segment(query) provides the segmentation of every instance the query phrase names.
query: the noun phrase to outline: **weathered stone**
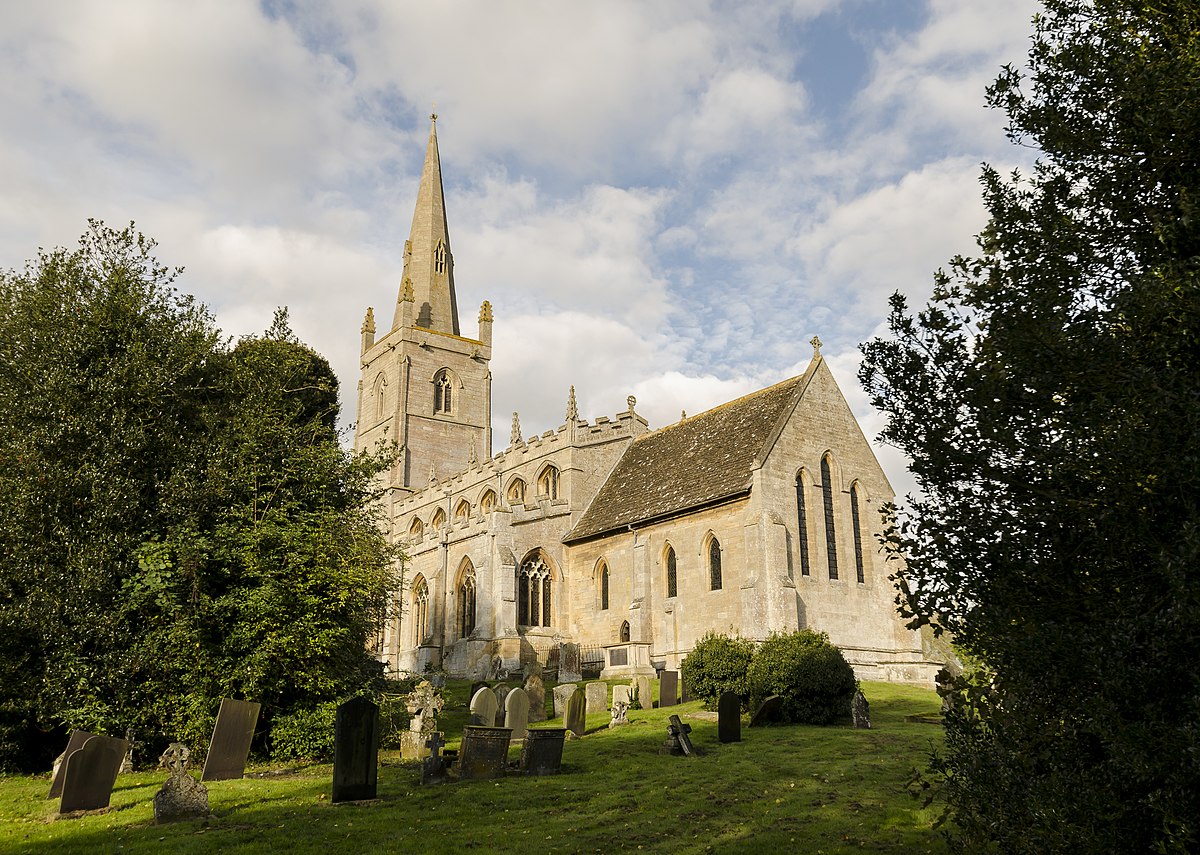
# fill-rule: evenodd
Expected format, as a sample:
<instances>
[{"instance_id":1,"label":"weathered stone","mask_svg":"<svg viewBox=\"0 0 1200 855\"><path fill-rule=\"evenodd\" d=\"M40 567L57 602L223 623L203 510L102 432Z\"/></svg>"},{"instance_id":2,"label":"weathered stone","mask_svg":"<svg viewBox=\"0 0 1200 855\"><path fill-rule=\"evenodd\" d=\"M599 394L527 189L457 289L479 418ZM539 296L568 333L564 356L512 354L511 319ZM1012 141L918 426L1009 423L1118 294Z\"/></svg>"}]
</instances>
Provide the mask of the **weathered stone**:
<instances>
[{"instance_id":1,"label":"weathered stone","mask_svg":"<svg viewBox=\"0 0 1200 855\"><path fill-rule=\"evenodd\" d=\"M608 709L608 687L606 683L597 681L585 683L586 706L588 714L603 712Z\"/></svg>"},{"instance_id":2,"label":"weathered stone","mask_svg":"<svg viewBox=\"0 0 1200 855\"><path fill-rule=\"evenodd\" d=\"M580 653L578 643L568 643L559 644L558 666L559 664L558 679L559 683L576 682L582 680Z\"/></svg>"},{"instance_id":3,"label":"weathered stone","mask_svg":"<svg viewBox=\"0 0 1200 855\"><path fill-rule=\"evenodd\" d=\"M614 700L612 704L611 719L609 725L609 729L622 725L630 724L627 718L628 703L620 700Z\"/></svg>"},{"instance_id":4,"label":"weathered stone","mask_svg":"<svg viewBox=\"0 0 1200 855\"><path fill-rule=\"evenodd\" d=\"M190 765L190 751L182 743L172 743L160 758L160 766L170 770L170 775L153 799L155 822L159 824L203 818L209 816L208 792L204 785L187 772Z\"/></svg>"},{"instance_id":5,"label":"weathered stone","mask_svg":"<svg viewBox=\"0 0 1200 855\"><path fill-rule=\"evenodd\" d=\"M545 688L543 678L538 674L531 674L526 680L524 687L528 697L530 706L529 711L529 722L534 723L546 720L545 701Z\"/></svg>"},{"instance_id":6,"label":"weathered stone","mask_svg":"<svg viewBox=\"0 0 1200 855\"><path fill-rule=\"evenodd\" d=\"M871 729L871 724L869 708L869 704L861 690L858 690L853 697L851 705L853 723L856 728L867 729Z\"/></svg>"},{"instance_id":7,"label":"weathered stone","mask_svg":"<svg viewBox=\"0 0 1200 855\"><path fill-rule=\"evenodd\" d=\"M332 803L376 799L379 737L379 706L365 698L357 697L340 704L336 711L332 795Z\"/></svg>"},{"instance_id":8,"label":"weathered stone","mask_svg":"<svg viewBox=\"0 0 1200 855\"><path fill-rule=\"evenodd\" d=\"M464 730L461 751L458 762L459 778L463 780L502 777L505 773L511 731L506 728L500 728L468 725Z\"/></svg>"},{"instance_id":9,"label":"weathered stone","mask_svg":"<svg viewBox=\"0 0 1200 855\"><path fill-rule=\"evenodd\" d=\"M721 743L729 743L741 740L741 698L733 692L726 692L721 695L718 704L718 738Z\"/></svg>"},{"instance_id":10,"label":"weathered stone","mask_svg":"<svg viewBox=\"0 0 1200 855\"><path fill-rule=\"evenodd\" d=\"M128 746L127 740L103 736L92 736L84 742L82 747L67 755L64 765L64 776L59 812L63 814L79 811L98 810L109 806L112 791L123 758Z\"/></svg>"},{"instance_id":11,"label":"weathered stone","mask_svg":"<svg viewBox=\"0 0 1200 855\"><path fill-rule=\"evenodd\" d=\"M260 710L260 703L222 698L201 777L202 781L237 779L243 777L244 771Z\"/></svg>"},{"instance_id":12,"label":"weathered stone","mask_svg":"<svg viewBox=\"0 0 1200 855\"><path fill-rule=\"evenodd\" d=\"M586 698L584 690L577 687L571 695L567 702L564 720L565 727L577 737L583 737L586 727Z\"/></svg>"},{"instance_id":13,"label":"weathered stone","mask_svg":"<svg viewBox=\"0 0 1200 855\"><path fill-rule=\"evenodd\" d=\"M427 734L436 731L437 727L436 717L443 707L444 701L431 682L422 680L406 698L406 708L411 716L409 728L410 733Z\"/></svg>"},{"instance_id":14,"label":"weathered stone","mask_svg":"<svg viewBox=\"0 0 1200 855\"><path fill-rule=\"evenodd\" d=\"M51 787L47 799L60 797L62 793L63 779L65 772L65 763L66 757L83 746L86 741L96 735L82 730L73 730L70 735L67 746L54 762Z\"/></svg>"},{"instance_id":15,"label":"weathered stone","mask_svg":"<svg viewBox=\"0 0 1200 855\"><path fill-rule=\"evenodd\" d=\"M660 675L659 698L659 708L677 705L678 693L678 672L664 670Z\"/></svg>"},{"instance_id":16,"label":"weathered stone","mask_svg":"<svg viewBox=\"0 0 1200 855\"><path fill-rule=\"evenodd\" d=\"M530 775L539 775L556 774L560 771L566 728L541 728L529 730L524 743L519 769Z\"/></svg>"},{"instance_id":17,"label":"weathered stone","mask_svg":"<svg viewBox=\"0 0 1200 855\"><path fill-rule=\"evenodd\" d=\"M445 744L443 736L439 731L429 734L424 747L429 751L422 761L420 782L422 785L439 783L443 783L447 778L445 759L440 752Z\"/></svg>"},{"instance_id":18,"label":"weathered stone","mask_svg":"<svg viewBox=\"0 0 1200 855\"><path fill-rule=\"evenodd\" d=\"M640 708L648 710L654 708L654 704L652 690L652 684L650 678L644 675L639 675L633 679L631 686L636 687L636 699Z\"/></svg>"},{"instance_id":19,"label":"weathered stone","mask_svg":"<svg viewBox=\"0 0 1200 855\"><path fill-rule=\"evenodd\" d=\"M508 692L505 699L504 715L504 727L512 731L511 740L523 740L527 731L529 707L529 699L527 693L522 688L515 688Z\"/></svg>"},{"instance_id":20,"label":"weathered stone","mask_svg":"<svg viewBox=\"0 0 1200 855\"><path fill-rule=\"evenodd\" d=\"M612 687L612 702L614 705L619 702L624 703L627 711L631 703L632 695L632 689L629 685L619 684Z\"/></svg>"},{"instance_id":21,"label":"weathered stone","mask_svg":"<svg viewBox=\"0 0 1200 855\"><path fill-rule=\"evenodd\" d=\"M469 706L471 717L469 722L473 725L492 728L495 724L498 708L495 693L485 686L478 691L472 698Z\"/></svg>"},{"instance_id":22,"label":"weathered stone","mask_svg":"<svg viewBox=\"0 0 1200 855\"><path fill-rule=\"evenodd\" d=\"M772 695L765 699L754 714L749 723L750 728L762 726L780 721L783 698L777 695Z\"/></svg>"},{"instance_id":23,"label":"weathered stone","mask_svg":"<svg viewBox=\"0 0 1200 855\"><path fill-rule=\"evenodd\" d=\"M556 719L565 717L566 711L566 703L576 690L577 686L574 682L555 686L552 691L554 711Z\"/></svg>"},{"instance_id":24,"label":"weathered stone","mask_svg":"<svg viewBox=\"0 0 1200 855\"><path fill-rule=\"evenodd\" d=\"M681 722L678 715L671 715L667 727L668 735L660 753L679 755L693 756L695 752L690 740L691 726Z\"/></svg>"},{"instance_id":25,"label":"weathered stone","mask_svg":"<svg viewBox=\"0 0 1200 855\"><path fill-rule=\"evenodd\" d=\"M511 688L507 683L500 683L492 689L496 697L497 707L497 720L494 722L495 726L504 726L505 704L505 699Z\"/></svg>"},{"instance_id":26,"label":"weathered stone","mask_svg":"<svg viewBox=\"0 0 1200 855\"><path fill-rule=\"evenodd\" d=\"M681 672L680 677L680 684L679 688L680 694L680 704L689 703L691 700L689 689L686 681Z\"/></svg>"}]
</instances>

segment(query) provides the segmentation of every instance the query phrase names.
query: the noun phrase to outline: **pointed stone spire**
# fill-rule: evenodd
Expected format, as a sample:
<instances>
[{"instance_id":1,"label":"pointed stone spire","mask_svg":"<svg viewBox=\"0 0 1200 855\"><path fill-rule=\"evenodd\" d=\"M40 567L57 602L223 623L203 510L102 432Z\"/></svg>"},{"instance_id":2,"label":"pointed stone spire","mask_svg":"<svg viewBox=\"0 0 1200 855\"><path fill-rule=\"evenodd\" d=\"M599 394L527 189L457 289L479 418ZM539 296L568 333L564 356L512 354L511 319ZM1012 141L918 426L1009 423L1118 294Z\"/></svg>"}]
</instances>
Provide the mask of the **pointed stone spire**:
<instances>
[{"instance_id":1,"label":"pointed stone spire","mask_svg":"<svg viewBox=\"0 0 1200 855\"><path fill-rule=\"evenodd\" d=\"M569 394L567 403L566 422L578 421L578 411L576 397L575 388L572 384L569 390Z\"/></svg>"},{"instance_id":2,"label":"pointed stone spire","mask_svg":"<svg viewBox=\"0 0 1200 855\"><path fill-rule=\"evenodd\" d=\"M448 232L436 131L436 113L431 116L431 129L409 239L405 245L404 274L405 285L411 281L415 302L414 325L459 336L459 324L453 275L453 260ZM398 304L394 326L400 326L400 300Z\"/></svg>"},{"instance_id":3,"label":"pointed stone spire","mask_svg":"<svg viewBox=\"0 0 1200 855\"><path fill-rule=\"evenodd\" d=\"M518 413L514 411L512 417L512 423L510 439L510 446L515 446L523 442Z\"/></svg>"}]
</instances>

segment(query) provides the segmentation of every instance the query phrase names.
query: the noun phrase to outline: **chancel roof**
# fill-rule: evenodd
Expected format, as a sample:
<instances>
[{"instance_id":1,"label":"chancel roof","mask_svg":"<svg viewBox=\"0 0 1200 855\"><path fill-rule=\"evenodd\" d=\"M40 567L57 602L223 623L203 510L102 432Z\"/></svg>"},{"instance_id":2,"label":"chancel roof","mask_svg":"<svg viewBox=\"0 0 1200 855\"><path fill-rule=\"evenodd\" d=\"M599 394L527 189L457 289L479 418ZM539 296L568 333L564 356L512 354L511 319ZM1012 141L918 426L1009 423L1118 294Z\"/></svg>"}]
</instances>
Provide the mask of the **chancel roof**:
<instances>
[{"instance_id":1,"label":"chancel roof","mask_svg":"<svg viewBox=\"0 0 1200 855\"><path fill-rule=\"evenodd\" d=\"M749 492L754 468L765 445L775 437L777 426L791 411L805 380L813 370L808 372L638 438L628 448L579 521L563 541L568 543L587 539L635 525L707 506Z\"/></svg>"}]
</instances>

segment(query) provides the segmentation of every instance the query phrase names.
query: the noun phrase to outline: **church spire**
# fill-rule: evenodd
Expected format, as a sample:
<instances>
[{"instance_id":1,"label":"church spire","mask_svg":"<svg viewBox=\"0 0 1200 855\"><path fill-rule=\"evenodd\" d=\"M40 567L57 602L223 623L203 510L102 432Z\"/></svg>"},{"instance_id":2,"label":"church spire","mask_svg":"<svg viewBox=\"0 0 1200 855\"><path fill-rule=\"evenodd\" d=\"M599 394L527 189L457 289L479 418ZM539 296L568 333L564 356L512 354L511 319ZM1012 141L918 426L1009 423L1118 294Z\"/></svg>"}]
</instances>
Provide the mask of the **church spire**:
<instances>
[{"instance_id":1,"label":"church spire","mask_svg":"<svg viewBox=\"0 0 1200 855\"><path fill-rule=\"evenodd\" d=\"M431 115L431 129L409 239L405 245L402 288L411 282L415 303L413 325L459 336L459 325L453 275L453 258L450 248L436 130L437 113ZM394 326L401 325L400 299L398 300Z\"/></svg>"}]
</instances>

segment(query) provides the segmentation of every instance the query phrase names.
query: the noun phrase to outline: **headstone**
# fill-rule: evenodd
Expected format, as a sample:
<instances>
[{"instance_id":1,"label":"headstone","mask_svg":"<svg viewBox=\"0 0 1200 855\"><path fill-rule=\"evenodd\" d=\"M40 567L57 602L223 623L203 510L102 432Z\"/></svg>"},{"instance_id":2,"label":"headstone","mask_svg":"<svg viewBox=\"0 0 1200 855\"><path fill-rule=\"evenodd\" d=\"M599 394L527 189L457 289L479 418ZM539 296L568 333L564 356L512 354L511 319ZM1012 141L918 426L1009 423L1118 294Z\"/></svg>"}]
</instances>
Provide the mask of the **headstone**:
<instances>
[{"instance_id":1,"label":"headstone","mask_svg":"<svg viewBox=\"0 0 1200 855\"><path fill-rule=\"evenodd\" d=\"M104 736L92 736L84 742L83 746L68 755L63 765L64 769L60 814L101 809L109 806L112 791L123 758L128 746L127 740Z\"/></svg>"},{"instance_id":2,"label":"headstone","mask_svg":"<svg viewBox=\"0 0 1200 855\"><path fill-rule=\"evenodd\" d=\"M511 739L516 740L524 740L527 731L529 708L529 699L527 693L522 688L516 688L508 692L505 699L504 715L504 727L512 730Z\"/></svg>"},{"instance_id":3,"label":"headstone","mask_svg":"<svg viewBox=\"0 0 1200 855\"><path fill-rule=\"evenodd\" d=\"M564 722L566 729L572 732L576 738L583 737L586 726L586 698L584 690L580 688L576 688L567 702Z\"/></svg>"},{"instance_id":4,"label":"headstone","mask_svg":"<svg viewBox=\"0 0 1200 855\"><path fill-rule=\"evenodd\" d=\"M623 703L627 711L631 703L632 691L630 686L622 684L618 684L613 687L612 692L612 702L614 705L619 702Z\"/></svg>"},{"instance_id":5,"label":"headstone","mask_svg":"<svg viewBox=\"0 0 1200 855\"><path fill-rule=\"evenodd\" d=\"M679 703L689 703L691 700L689 689L686 681L683 677L682 673L680 673L679 697L680 697Z\"/></svg>"},{"instance_id":6,"label":"headstone","mask_svg":"<svg viewBox=\"0 0 1200 855\"><path fill-rule=\"evenodd\" d=\"M408 760L419 760L427 756L426 742L437 729L436 715L442 710L444 701L431 682L422 680L406 698L406 708L411 717L408 731L401 734L401 758Z\"/></svg>"},{"instance_id":7,"label":"headstone","mask_svg":"<svg viewBox=\"0 0 1200 855\"><path fill-rule=\"evenodd\" d=\"M504 726L503 721L505 713L505 699L511 688L505 683L501 683L494 687L493 692L495 693L497 705L497 719L494 726Z\"/></svg>"},{"instance_id":8,"label":"headstone","mask_svg":"<svg viewBox=\"0 0 1200 855\"><path fill-rule=\"evenodd\" d=\"M337 707L335 725L332 803L375 799L377 794L377 780L379 737L379 706L365 698L355 697Z\"/></svg>"},{"instance_id":9,"label":"headstone","mask_svg":"<svg viewBox=\"0 0 1200 855\"><path fill-rule=\"evenodd\" d=\"M641 709L649 710L654 708L651 679L644 675L634 676L633 683L637 689L637 700Z\"/></svg>"},{"instance_id":10,"label":"headstone","mask_svg":"<svg viewBox=\"0 0 1200 855\"><path fill-rule=\"evenodd\" d=\"M474 698L479 689L484 688L488 688L489 684L483 681L477 681L472 684L468 697L470 699Z\"/></svg>"},{"instance_id":11,"label":"headstone","mask_svg":"<svg viewBox=\"0 0 1200 855\"><path fill-rule=\"evenodd\" d=\"M170 775L153 799L155 823L159 824L203 818L209 816L208 789L187 771L190 765L190 750L182 743L172 743L160 758L159 767L169 769Z\"/></svg>"},{"instance_id":12,"label":"headstone","mask_svg":"<svg viewBox=\"0 0 1200 855\"><path fill-rule=\"evenodd\" d=\"M127 728L124 737L128 745L126 752L120 767L119 774L127 774L133 772L133 752L136 744L133 739L134 733L133 728ZM140 741L136 745L141 746Z\"/></svg>"},{"instance_id":13,"label":"headstone","mask_svg":"<svg viewBox=\"0 0 1200 855\"><path fill-rule=\"evenodd\" d=\"M445 743L443 736L440 732L432 732L426 741L425 746L428 750L428 754L422 761L420 783L424 785L445 782L447 775L445 762L440 750L444 747Z\"/></svg>"},{"instance_id":14,"label":"headstone","mask_svg":"<svg viewBox=\"0 0 1200 855\"><path fill-rule=\"evenodd\" d=\"M605 712L608 708L608 687L606 683L597 681L585 684L586 706L587 714Z\"/></svg>"},{"instance_id":15,"label":"headstone","mask_svg":"<svg viewBox=\"0 0 1200 855\"><path fill-rule=\"evenodd\" d=\"M577 682L582 680L580 653L578 644L568 642L560 644L558 660L559 665L558 678L558 683Z\"/></svg>"},{"instance_id":16,"label":"headstone","mask_svg":"<svg viewBox=\"0 0 1200 855\"><path fill-rule=\"evenodd\" d=\"M681 722L678 715L670 715L667 728L668 734L661 753L676 755L694 756L694 750L689 737L691 726Z\"/></svg>"},{"instance_id":17,"label":"headstone","mask_svg":"<svg viewBox=\"0 0 1200 855\"><path fill-rule=\"evenodd\" d=\"M754 714L749 723L750 728L762 726L780 721L783 698L777 695L772 695L765 699Z\"/></svg>"},{"instance_id":18,"label":"headstone","mask_svg":"<svg viewBox=\"0 0 1200 855\"><path fill-rule=\"evenodd\" d=\"M47 796L48 799L60 797L62 793L63 779L65 772L65 763L66 757L83 746L86 741L95 735L81 730L73 730L70 735L67 746L54 763L51 788Z\"/></svg>"},{"instance_id":19,"label":"headstone","mask_svg":"<svg viewBox=\"0 0 1200 855\"><path fill-rule=\"evenodd\" d=\"M566 703L573 694L577 687L576 683L568 683L555 686L552 691L553 695L553 702L555 717L560 718L564 717L566 713Z\"/></svg>"},{"instance_id":20,"label":"headstone","mask_svg":"<svg viewBox=\"0 0 1200 855\"><path fill-rule=\"evenodd\" d=\"M201 776L201 781L236 779L243 777L244 771L260 710L260 703L225 698L221 702Z\"/></svg>"},{"instance_id":21,"label":"headstone","mask_svg":"<svg viewBox=\"0 0 1200 855\"><path fill-rule=\"evenodd\" d=\"M463 780L502 777L505 773L511 731L506 728L501 728L467 725L464 730L461 750L458 762L459 778Z\"/></svg>"},{"instance_id":22,"label":"headstone","mask_svg":"<svg viewBox=\"0 0 1200 855\"><path fill-rule=\"evenodd\" d=\"M659 708L677 705L678 691L678 672L672 671L662 671L660 677L659 696Z\"/></svg>"},{"instance_id":23,"label":"headstone","mask_svg":"<svg viewBox=\"0 0 1200 855\"><path fill-rule=\"evenodd\" d=\"M741 741L741 698L734 692L725 692L720 697L718 704L718 735L720 743L728 743Z\"/></svg>"},{"instance_id":24,"label":"headstone","mask_svg":"<svg viewBox=\"0 0 1200 855\"><path fill-rule=\"evenodd\" d=\"M869 709L869 704L861 690L857 690L852 700L851 709L854 727L864 729L870 729L871 725Z\"/></svg>"},{"instance_id":25,"label":"headstone","mask_svg":"<svg viewBox=\"0 0 1200 855\"><path fill-rule=\"evenodd\" d=\"M485 686L475 693L470 703L470 724L490 728L495 726L496 717L498 709L495 692Z\"/></svg>"},{"instance_id":26,"label":"headstone","mask_svg":"<svg viewBox=\"0 0 1200 855\"><path fill-rule=\"evenodd\" d=\"M529 700L529 722L534 723L546 720L545 703L545 690L543 678L538 674L531 674L526 680L524 688Z\"/></svg>"},{"instance_id":27,"label":"headstone","mask_svg":"<svg viewBox=\"0 0 1200 855\"><path fill-rule=\"evenodd\" d=\"M628 703L621 700L614 700L612 704L611 719L609 725L609 729L622 725L630 724L627 718Z\"/></svg>"},{"instance_id":28,"label":"headstone","mask_svg":"<svg viewBox=\"0 0 1200 855\"><path fill-rule=\"evenodd\" d=\"M520 769L530 775L539 775L556 774L560 771L563 748L566 732L566 728L529 729L523 748L520 763Z\"/></svg>"}]
</instances>

